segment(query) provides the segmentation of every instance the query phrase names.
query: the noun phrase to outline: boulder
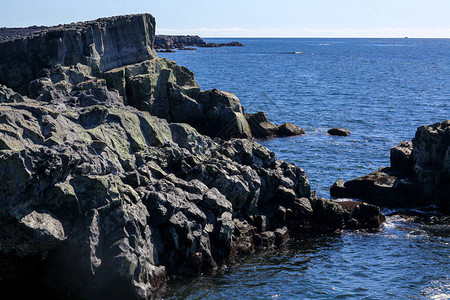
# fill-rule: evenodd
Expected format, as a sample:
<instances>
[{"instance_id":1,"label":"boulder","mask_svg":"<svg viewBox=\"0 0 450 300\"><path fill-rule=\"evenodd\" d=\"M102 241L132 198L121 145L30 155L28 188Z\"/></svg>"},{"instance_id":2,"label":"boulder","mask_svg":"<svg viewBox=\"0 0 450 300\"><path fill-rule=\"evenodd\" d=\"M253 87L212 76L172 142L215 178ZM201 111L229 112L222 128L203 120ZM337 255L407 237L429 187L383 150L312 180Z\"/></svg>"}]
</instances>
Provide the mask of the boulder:
<instances>
[{"instance_id":1,"label":"boulder","mask_svg":"<svg viewBox=\"0 0 450 300\"><path fill-rule=\"evenodd\" d=\"M265 113L263 112L257 112L259 113L251 114L246 114L246 118L248 122L251 129L251 131L254 137L261 138L268 138L276 136L278 132L278 126L275 125L269 121Z\"/></svg>"},{"instance_id":2,"label":"boulder","mask_svg":"<svg viewBox=\"0 0 450 300\"><path fill-rule=\"evenodd\" d=\"M294 124L290 123L284 123L280 125L279 124L277 134L279 137L292 136L297 136L305 134L305 131L300 127Z\"/></svg>"},{"instance_id":3,"label":"boulder","mask_svg":"<svg viewBox=\"0 0 450 300\"><path fill-rule=\"evenodd\" d=\"M246 114L245 116L247 120L251 130L253 136L259 138L263 138L263 139L275 137L297 136L300 135L305 134L304 130L300 127L291 123L284 123L281 125L275 125L269 121L265 113L263 112L259 112L254 114Z\"/></svg>"},{"instance_id":4,"label":"boulder","mask_svg":"<svg viewBox=\"0 0 450 300\"><path fill-rule=\"evenodd\" d=\"M348 136L350 133L350 131L346 129L340 128L332 128L327 131L329 135L340 136Z\"/></svg>"},{"instance_id":5,"label":"boulder","mask_svg":"<svg viewBox=\"0 0 450 300\"><path fill-rule=\"evenodd\" d=\"M339 201L338 204L341 205L344 210L347 214L345 222L346 222L345 227L348 229L358 229L362 228L373 229L379 228L385 220L385 216L381 212L379 207L377 206L362 202L352 201Z\"/></svg>"}]
</instances>

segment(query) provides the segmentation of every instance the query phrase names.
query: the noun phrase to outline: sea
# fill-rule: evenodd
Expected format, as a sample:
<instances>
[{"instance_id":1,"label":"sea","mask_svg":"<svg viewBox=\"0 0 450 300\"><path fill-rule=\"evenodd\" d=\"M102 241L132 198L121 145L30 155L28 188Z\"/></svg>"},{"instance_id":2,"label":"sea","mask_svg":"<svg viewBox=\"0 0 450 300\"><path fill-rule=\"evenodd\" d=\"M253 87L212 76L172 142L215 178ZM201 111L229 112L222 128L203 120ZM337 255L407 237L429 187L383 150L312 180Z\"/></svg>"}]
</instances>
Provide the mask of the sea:
<instances>
[{"instance_id":1,"label":"sea","mask_svg":"<svg viewBox=\"0 0 450 300\"><path fill-rule=\"evenodd\" d=\"M321 197L330 198L329 189L337 179L350 180L389 165L390 148L402 141L412 139L418 127L450 119L450 39L418 39L408 38L386 39L290 38L238 38L234 39L204 39L208 42L222 43L239 40L245 47L199 48L195 51L181 51L158 54L192 70L198 83L203 90L215 88L236 94L248 113L264 111L271 122L277 124L288 122L298 125L306 131L306 135L258 141L276 154L277 158L297 164L307 172L312 187ZM257 252L212 274L169 281L161 290L160 297L166 299L450 299L450 226L413 223L398 216L389 216L381 229L374 232L350 231L293 242L283 248ZM352 132L348 137L329 136L327 130L334 127L346 128ZM385 209L386 215L393 212Z\"/></svg>"}]
</instances>

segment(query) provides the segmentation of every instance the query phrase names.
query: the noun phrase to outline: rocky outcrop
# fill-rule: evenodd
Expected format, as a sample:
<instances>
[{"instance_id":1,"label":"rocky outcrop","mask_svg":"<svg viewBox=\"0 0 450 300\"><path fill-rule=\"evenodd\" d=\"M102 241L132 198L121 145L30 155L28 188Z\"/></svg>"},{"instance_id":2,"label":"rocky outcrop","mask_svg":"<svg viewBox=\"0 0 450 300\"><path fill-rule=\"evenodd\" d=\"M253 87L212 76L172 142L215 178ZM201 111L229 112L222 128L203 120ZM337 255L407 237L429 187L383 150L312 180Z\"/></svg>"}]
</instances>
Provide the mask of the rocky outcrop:
<instances>
[{"instance_id":1,"label":"rocky outcrop","mask_svg":"<svg viewBox=\"0 0 450 300\"><path fill-rule=\"evenodd\" d=\"M222 47L243 47L244 45L239 42L235 41L231 41L233 42L223 43L206 43L206 45L202 45L199 47L207 47L211 48Z\"/></svg>"},{"instance_id":2,"label":"rocky outcrop","mask_svg":"<svg viewBox=\"0 0 450 300\"><path fill-rule=\"evenodd\" d=\"M300 127L296 125L289 123L285 123L281 125L275 125L269 121L265 113L263 112L259 112L254 114L246 114L245 116L248 122L251 131L254 137L265 139L270 138L277 137L296 136L305 134L304 130Z\"/></svg>"},{"instance_id":3,"label":"rocky outcrop","mask_svg":"<svg viewBox=\"0 0 450 300\"><path fill-rule=\"evenodd\" d=\"M198 36L194 36L186 35L188 36L178 35L157 35L155 39L155 43L154 44L156 49L172 49L177 48L181 50L188 49L193 49L191 47L208 47L212 48L229 46L230 47L240 47L244 46L244 45L236 41L231 42L227 43L208 43Z\"/></svg>"},{"instance_id":4,"label":"rocky outcrop","mask_svg":"<svg viewBox=\"0 0 450 300\"><path fill-rule=\"evenodd\" d=\"M102 72L118 67L154 58L156 54L153 48L153 43L155 34L155 19L148 14L137 15L98 19L94 21L52 27L36 32L30 36L15 39L0 43L0 83L17 90L22 93L26 93L26 85L32 80L39 77L38 72L43 69L57 65L68 66L79 63L89 66L95 73Z\"/></svg>"},{"instance_id":5,"label":"rocky outcrop","mask_svg":"<svg viewBox=\"0 0 450 300\"><path fill-rule=\"evenodd\" d=\"M244 110L239 100L234 94L217 90L201 91L196 82L193 73L187 69L165 59L158 58L153 60L114 69L104 73L103 76L106 80L109 87L118 91L125 104L147 111L154 115L172 122L182 122L190 124L203 134L213 137L228 139L234 137L240 137L247 138L253 136L244 115Z\"/></svg>"},{"instance_id":6,"label":"rocky outcrop","mask_svg":"<svg viewBox=\"0 0 450 300\"><path fill-rule=\"evenodd\" d=\"M101 86L107 85L110 90L117 90L124 104L130 105L172 122L184 122L190 124L203 134L228 139L234 137L252 137L251 131L244 116L244 109L235 95L217 90L201 91L196 82L192 72L165 59L158 58L153 48L155 22L151 14L122 16L47 28L25 37L16 38L0 44L0 82L22 94L34 98L41 96L48 102L67 97L80 83Z\"/></svg>"},{"instance_id":7,"label":"rocky outcrop","mask_svg":"<svg viewBox=\"0 0 450 300\"><path fill-rule=\"evenodd\" d=\"M42 297L62 299L148 299L161 282L172 276L211 271L241 255L284 243L290 238L303 237L345 229L378 227L384 219L377 207L358 203L344 204L316 197L303 170L294 164L277 159L274 153L250 139L227 139L238 136L249 137L250 133L242 106L233 94L216 90L201 91L190 71L167 60L155 57L141 61L104 70L82 59L73 64L58 64L38 70L34 78L28 78L21 87L0 86L0 250L0 285L5 293L13 290L18 297ZM136 15L137 20L129 16L71 25L63 36L70 37L75 29L82 35L92 28L103 28L108 34L110 24L116 24L117 33L144 20L150 20L149 28L155 28L150 15ZM35 35L39 41L52 34L49 32ZM131 48L141 47L151 36ZM145 33L137 32L135 37L126 37L133 40ZM152 34L139 25L137 29ZM37 61L32 68L37 68L42 62ZM25 96L19 92L24 86ZM112 35L103 40L113 40Z\"/></svg>"},{"instance_id":8,"label":"rocky outcrop","mask_svg":"<svg viewBox=\"0 0 450 300\"><path fill-rule=\"evenodd\" d=\"M155 49L164 49L166 50L178 48L180 50L194 50L190 47L203 47L207 48L228 47L243 47L244 45L236 41L227 43L209 43L205 42L202 38L196 35L157 35L155 39Z\"/></svg>"},{"instance_id":9,"label":"rocky outcrop","mask_svg":"<svg viewBox=\"0 0 450 300\"><path fill-rule=\"evenodd\" d=\"M391 150L391 168L382 168L370 174L344 183L342 180L337 181L330 190L332 197L344 197L359 198L371 203L391 207L426 206L432 204L438 205L445 212L450 212L450 120L431 125L419 127L412 142L403 141Z\"/></svg>"},{"instance_id":10,"label":"rocky outcrop","mask_svg":"<svg viewBox=\"0 0 450 300\"><path fill-rule=\"evenodd\" d=\"M31 100L22 103L1 104L0 109L0 199L1 205L0 266L4 286L26 285L61 297L93 295L106 290L125 297L147 298L166 276L178 274L196 274L213 269L231 260L234 256L249 253L260 247L276 246L291 237L302 237L354 227L355 214L346 213L339 204L312 195L306 174L297 166L278 160L271 151L250 140L213 141L186 124L170 123L122 104L118 95L102 87L91 87L56 103ZM371 218L381 216L378 210Z\"/></svg>"},{"instance_id":11,"label":"rocky outcrop","mask_svg":"<svg viewBox=\"0 0 450 300\"><path fill-rule=\"evenodd\" d=\"M156 49L169 49L186 47L191 46L204 46L208 44L206 42L198 36L194 36L186 35L188 36L176 35L156 35L154 45Z\"/></svg>"}]
</instances>

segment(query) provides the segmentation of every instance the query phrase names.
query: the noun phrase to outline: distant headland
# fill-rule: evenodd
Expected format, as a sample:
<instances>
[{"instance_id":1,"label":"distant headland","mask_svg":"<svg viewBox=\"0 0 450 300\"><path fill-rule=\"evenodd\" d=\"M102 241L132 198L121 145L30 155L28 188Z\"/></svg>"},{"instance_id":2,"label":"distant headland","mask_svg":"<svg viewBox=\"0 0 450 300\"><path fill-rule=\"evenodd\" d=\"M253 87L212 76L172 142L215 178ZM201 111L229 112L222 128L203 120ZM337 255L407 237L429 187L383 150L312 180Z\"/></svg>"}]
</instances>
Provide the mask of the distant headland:
<instances>
[{"instance_id":1,"label":"distant headland","mask_svg":"<svg viewBox=\"0 0 450 300\"><path fill-rule=\"evenodd\" d=\"M183 35L156 35L155 38L154 46L157 51L161 52L171 52L175 49L184 50L194 50L196 49L191 47L209 47L211 48L228 46L235 47L240 47L245 46L239 42L234 41L227 43L209 43L205 41L199 36ZM164 50L160 51L159 50Z\"/></svg>"}]
</instances>

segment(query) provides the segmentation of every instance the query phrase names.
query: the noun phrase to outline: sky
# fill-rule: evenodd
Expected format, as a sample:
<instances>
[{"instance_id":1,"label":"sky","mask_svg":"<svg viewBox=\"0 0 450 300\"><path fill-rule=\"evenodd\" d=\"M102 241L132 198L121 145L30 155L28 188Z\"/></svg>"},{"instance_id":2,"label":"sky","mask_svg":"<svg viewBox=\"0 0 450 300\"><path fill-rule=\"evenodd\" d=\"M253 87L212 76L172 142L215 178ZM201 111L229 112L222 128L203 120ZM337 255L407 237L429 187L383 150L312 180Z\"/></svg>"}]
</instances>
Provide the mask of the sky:
<instances>
[{"instance_id":1,"label":"sky","mask_svg":"<svg viewBox=\"0 0 450 300\"><path fill-rule=\"evenodd\" d=\"M0 0L0 27L22 27L34 25L55 25L124 14L151 13L157 20L157 34L165 34L198 35L202 37L406 37L417 37L450 38L450 0L226 0L148 0L144 1L130 0L65 0Z\"/></svg>"}]
</instances>

